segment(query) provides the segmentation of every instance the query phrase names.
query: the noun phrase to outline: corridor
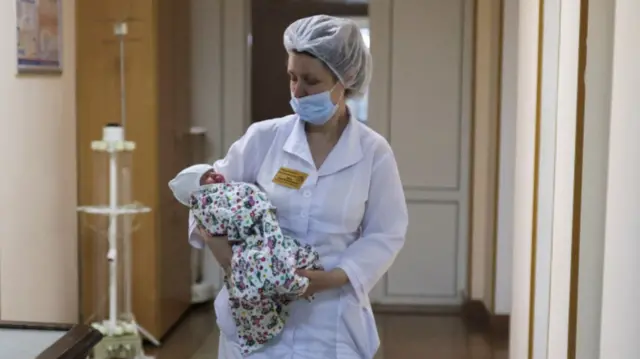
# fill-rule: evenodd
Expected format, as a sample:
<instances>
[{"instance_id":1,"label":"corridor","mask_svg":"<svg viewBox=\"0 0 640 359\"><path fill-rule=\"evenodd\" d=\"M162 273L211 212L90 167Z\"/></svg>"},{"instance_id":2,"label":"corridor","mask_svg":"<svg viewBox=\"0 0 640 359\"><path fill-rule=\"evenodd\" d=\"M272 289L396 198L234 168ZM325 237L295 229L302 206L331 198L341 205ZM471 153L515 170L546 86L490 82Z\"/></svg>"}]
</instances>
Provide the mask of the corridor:
<instances>
[{"instance_id":1,"label":"corridor","mask_svg":"<svg viewBox=\"0 0 640 359\"><path fill-rule=\"evenodd\" d=\"M382 345L376 359L508 359L507 340L494 343L482 333L469 329L460 317L454 314L432 315L397 314L378 314L377 319ZM203 359L215 359L217 352L218 333L212 306L208 304L203 304L194 309L169 335L161 349L148 349L147 355L155 355L155 359L173 359L180 358Z\"/></svg>"}]
</instances>

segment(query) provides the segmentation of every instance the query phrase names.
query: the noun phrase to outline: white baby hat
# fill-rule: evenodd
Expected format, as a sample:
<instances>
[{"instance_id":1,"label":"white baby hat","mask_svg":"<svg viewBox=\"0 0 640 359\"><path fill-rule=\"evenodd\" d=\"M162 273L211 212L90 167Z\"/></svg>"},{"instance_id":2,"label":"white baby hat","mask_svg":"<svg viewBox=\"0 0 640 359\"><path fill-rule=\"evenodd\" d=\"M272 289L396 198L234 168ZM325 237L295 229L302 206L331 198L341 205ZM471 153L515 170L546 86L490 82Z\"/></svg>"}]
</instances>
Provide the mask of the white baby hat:
<instances>
[{"instance_id":1,"label":"white baby hat","mask_svg":"<svg viewBox=\"0 0 640 359\"><path fill-rule=\"evenodd\" d=\"M189 204L191 194L200 187L200 178L208 171L213 170L213 166L206 164L197 164L184 169L173 178L168 184L173 193L174 197L181 203L187 207Z\"/></svg>"}]
</instances>

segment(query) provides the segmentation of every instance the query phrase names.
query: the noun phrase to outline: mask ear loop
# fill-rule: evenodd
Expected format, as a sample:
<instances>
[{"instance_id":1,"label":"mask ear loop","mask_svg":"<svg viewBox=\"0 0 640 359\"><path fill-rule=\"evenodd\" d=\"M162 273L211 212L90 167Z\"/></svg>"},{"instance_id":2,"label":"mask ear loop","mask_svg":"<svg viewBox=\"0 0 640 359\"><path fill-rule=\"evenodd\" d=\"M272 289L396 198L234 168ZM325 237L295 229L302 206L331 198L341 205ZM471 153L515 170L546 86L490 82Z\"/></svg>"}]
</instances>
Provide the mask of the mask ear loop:
<instances>
[{"instance_id":1,"label":"mask ear loop","mask_svg":"<svg viewBox=\"0 0 640 359\"><path fill-rule=\"evenodd\" d=\"M341 94L339 98L338 97L338 102L341 100L345 97L346 89L343 84L342 86L344 90ZM341 83L340 80L338 80L331 89L332 90L329 90L330 95L331 95L337 86L337 85ZM337 105L337 102L336 104L333 105Z\"/></svg>"}]
</instances>

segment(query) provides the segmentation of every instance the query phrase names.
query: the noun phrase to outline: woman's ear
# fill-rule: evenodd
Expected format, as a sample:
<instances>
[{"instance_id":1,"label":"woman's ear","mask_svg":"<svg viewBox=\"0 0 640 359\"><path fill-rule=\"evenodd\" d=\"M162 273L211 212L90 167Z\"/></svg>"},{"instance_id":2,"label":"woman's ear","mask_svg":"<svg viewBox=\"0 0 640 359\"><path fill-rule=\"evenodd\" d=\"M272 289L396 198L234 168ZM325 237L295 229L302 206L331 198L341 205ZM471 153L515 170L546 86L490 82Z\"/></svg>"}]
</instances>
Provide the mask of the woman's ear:
<instances>
[{"instance_id":1,"label":"woman's ear","mask_svg":"<svg viewBox=\"0 0 640 359\"><path fill-rule=\"evenodd\" d=\"M341 102L344 102L346 98L346 91L344 87L341 82L337 81L335 85L334 89L332 93L332 98L333 102L337 104Z\"/></svg>"}]
</instances>

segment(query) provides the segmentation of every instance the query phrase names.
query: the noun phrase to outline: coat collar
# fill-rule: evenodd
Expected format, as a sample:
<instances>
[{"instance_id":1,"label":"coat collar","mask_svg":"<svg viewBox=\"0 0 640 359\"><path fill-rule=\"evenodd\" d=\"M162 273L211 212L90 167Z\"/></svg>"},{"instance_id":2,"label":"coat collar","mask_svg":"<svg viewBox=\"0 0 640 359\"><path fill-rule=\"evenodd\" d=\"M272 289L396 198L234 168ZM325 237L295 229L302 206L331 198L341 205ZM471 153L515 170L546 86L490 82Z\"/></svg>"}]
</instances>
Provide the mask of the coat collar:
<instances>
[{"instance_id":1,"label":"coat collar","mask_svg":"<svg viewBox=\"0 0 640 359\"><path fill-rule=\"evenodd\" d=\"M361 124L351 115L349 121L338 141L318 171L318 176L326 176L338 172L359 162L363 157L363 153L360 136L360 128ZM284 151L305 161L313 168L315 167L310 151L304 127L304 122L295 116L293 128L288 137L283 147Z\"/></svg>"}]
</instances>

